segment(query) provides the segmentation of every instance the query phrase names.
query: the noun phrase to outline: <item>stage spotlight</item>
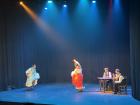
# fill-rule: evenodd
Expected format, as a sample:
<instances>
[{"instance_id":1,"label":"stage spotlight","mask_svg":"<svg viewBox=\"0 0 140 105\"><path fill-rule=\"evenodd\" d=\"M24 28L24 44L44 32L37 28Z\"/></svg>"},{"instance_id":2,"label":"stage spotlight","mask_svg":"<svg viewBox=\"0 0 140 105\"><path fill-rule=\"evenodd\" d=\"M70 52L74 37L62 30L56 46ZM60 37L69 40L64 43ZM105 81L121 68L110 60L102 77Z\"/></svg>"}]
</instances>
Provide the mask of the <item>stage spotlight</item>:
<instances>
[{"instance_id":1,"label":"stage spotlight","mask_svg":"<svg viewBox=\"0 0 140 105\"><path fill-rule=\"evenodd\" d=\"M51 0L49 0L48 3L53 3L53 1Z\"/></svg>"},{"instance_id":2,"label":"stage spotlight","mask_svg":"<svg viewBox=\"0 0 140 105\"><path fill-rule=\"evenodd\" d=\"M95 2L97 1L93 0L92 3L97 3Z\"/></svg>"},{"instance_id":3,"label":"stage spotlight","mask_svg":"<svg viewBox=\"0 0 140 105\"><path fill-rule=\"evenodd\" d=\"M68 6L65 4L62 6L65 8Z\"/></svg>"},{"instance_id":4,"label":"stage spotlight","mask_svg":"<svg viewBox=\"0 0 140 105\"><path fill-rule=\"evenodd\" d=\"M21 1L18 3L21 5L24 3Z\"/></svg>"}]
</instances>

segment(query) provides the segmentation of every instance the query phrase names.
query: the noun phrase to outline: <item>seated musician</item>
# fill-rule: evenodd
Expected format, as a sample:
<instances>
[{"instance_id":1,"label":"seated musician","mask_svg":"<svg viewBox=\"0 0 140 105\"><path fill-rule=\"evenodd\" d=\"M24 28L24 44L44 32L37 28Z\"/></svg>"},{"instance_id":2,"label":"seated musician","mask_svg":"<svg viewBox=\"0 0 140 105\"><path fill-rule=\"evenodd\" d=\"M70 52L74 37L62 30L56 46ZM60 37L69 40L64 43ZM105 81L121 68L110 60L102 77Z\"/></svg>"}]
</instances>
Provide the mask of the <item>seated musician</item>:
<instances>
[{"instance_id":1,"label":"seated musician","mask_svg":"<svg viewBox=\"0 0 140 105\"><path fill-rule=\"evenodd\" d=\"M109 70L109 68L104 68L103 78L107 78L111 79L112 78L112 74ZM105 85L106 89L110 90L112 87L112 80L107 80L104 82L106 82L105 84L106 86Z\"/></svg>"},{"instance_id":2,"label":"seated musician","mask_svg":"<svg viewBox=\"0 0 140 105\"><path fill-rule=\"evenodd\" d=\"M103 78L112 78L112 75L108 68L104 68Z\"/></svg>"},{"instance_id":3,"label":"seated musician","mask_svg":"<svg viewBox=\"0 0 140 105\"><path fill-rule=\"evenodd\" d=\"M119 86L122 82L122 81L124 78L121 74L119 69L115 69L115 74L113 74L113 78L114 88L113 92L114 90L114 94L117 94L119 91Z\"/></svg>"}]
</instances>

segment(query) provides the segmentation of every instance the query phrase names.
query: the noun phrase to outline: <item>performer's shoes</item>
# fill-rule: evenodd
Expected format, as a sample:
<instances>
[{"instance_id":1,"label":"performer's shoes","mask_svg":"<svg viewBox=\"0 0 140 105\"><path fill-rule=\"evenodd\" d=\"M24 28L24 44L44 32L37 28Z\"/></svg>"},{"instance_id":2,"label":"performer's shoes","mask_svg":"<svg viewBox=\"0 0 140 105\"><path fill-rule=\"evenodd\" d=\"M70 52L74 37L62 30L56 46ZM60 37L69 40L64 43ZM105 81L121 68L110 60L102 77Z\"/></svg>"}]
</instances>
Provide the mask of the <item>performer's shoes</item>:
<instances>
[{"instance_id":1,"label":"performer's shoes","mask_svg":"<svg viewBox=\"0 0 140 105\"><path fill-rule=\"evenodd\" d=\"M28 87L27 86L26 91L31 91L35 88L33 87Z\"/></svg>"},{"instance_id":2,"label":"performer's shoes","mask_svg":"<svg viewBox=\"0 0 140 105\"><path fill-rule=\"evenodd\" d=\"M83 89L85 89L85 86L81 87L83 88L77 88L75 89L79 92L83 92Z\"/></svg>"},{"instance_id":3,"label":"performer's shoes","mask_svg":"<svg viewBox=\"0 0 140 105\"><path fill-rule=\"evenodd\" d=\"M83 89L78 89L78 92L83 92Z\"/></svg>"},{"instance_id":4,"label":"performer's shoes","mask_svg":"<svg viewBox=\"0 0 140 105\"><path fill-rule=\"evenodd\" d=\"M113 94L117 94L117 92L113 92Z\"/></svg>"}]
</instances>

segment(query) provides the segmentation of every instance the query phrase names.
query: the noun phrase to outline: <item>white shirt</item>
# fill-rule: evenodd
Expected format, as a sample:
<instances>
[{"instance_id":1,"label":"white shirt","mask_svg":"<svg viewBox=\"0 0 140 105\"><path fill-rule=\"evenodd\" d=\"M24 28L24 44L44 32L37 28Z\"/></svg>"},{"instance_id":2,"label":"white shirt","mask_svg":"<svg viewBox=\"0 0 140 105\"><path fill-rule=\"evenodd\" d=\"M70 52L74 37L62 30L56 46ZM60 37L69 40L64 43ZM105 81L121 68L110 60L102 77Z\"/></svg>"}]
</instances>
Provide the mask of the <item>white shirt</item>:
<instances>
[{"instance_id":1,"label":"white shirt","mask_svg":"<svg viewBox=\"0 0 140 105\"><path fill-rule=\"evenodd\" d=\"M103 78L112 78L112 76L111 72L107 72L106 74L104 71Z\"/></svg>"}]
</instances>

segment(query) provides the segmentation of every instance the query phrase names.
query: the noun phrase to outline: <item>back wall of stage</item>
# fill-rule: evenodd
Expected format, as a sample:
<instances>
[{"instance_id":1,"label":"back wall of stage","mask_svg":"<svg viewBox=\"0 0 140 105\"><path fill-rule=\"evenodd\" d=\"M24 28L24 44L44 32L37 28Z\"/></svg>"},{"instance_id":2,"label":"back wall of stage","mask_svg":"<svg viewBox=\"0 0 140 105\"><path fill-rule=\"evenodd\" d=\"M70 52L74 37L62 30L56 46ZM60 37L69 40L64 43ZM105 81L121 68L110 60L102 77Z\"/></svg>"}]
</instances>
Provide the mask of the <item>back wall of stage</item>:
<instances>
[{"instance_id":1,"label":"back wall of stage","mask_svg":"<svg viewBox=\"0 0 140 105\"><path fill-rule=\"evenodd\" d=\"M78 0L73 0L68 2L68 8L63 8L61 4L64 3L58 1L51 5L47 4L43 1L39 0L25 0L25 4L34 12L35 18L31 17L24 8L19 5L18 0L1 0L0 3L0 68L0 90L6 89L9 85L16 87L23 87L25 83L26 79L25 74L25 70L29 68L33 64L37 64L37 70L41 76L40 83L60 83L71 82L70 74L73 69L72 59L75 58L81 63L83 69L84 77L84 82L97 83L97 77L102 75L104 67L109 67L113 73L115 68L119 68L121 70L122 74L128 76L128 80L130 84L130 63L129 28L129 13L128 2L124 0L122 1L116 2L112 0L98 0L95 5L90 3L84 2L78 2Z\"/></svg>"}]
</instances>

